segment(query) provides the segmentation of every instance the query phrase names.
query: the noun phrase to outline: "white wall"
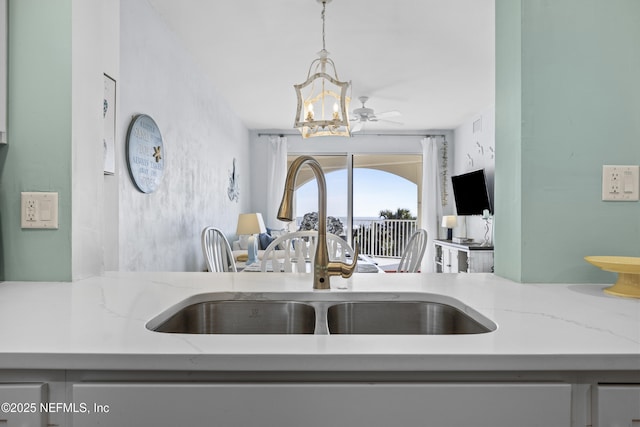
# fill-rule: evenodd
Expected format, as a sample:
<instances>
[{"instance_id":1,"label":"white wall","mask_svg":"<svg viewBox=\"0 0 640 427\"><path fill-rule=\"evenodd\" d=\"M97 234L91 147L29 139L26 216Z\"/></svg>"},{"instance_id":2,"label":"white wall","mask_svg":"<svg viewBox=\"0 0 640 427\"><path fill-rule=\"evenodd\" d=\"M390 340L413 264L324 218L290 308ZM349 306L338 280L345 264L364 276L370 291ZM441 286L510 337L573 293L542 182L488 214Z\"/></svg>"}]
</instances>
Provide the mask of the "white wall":
<instances>
[{"instance_id":1,"label":"white wall","mask_svg":"<svg viewBox=\"0 0 640 427\"><path fill-rule=\"evenodd\" d=\"M200 271L205 268L200 246L200 231L207 225L217 226L230 236L234 235L238 213L247 212L251 203L249 145L249 132L204 76L200 68L146 0L121 1L120 80L118 84L119 107L117 129L118 194L117 205L106 209L118 209L119 232L116 246L112 241L105 257L107 268L128 271ZM165 155L164 177L159 189L150 195L137 191L128 175L124 151L127 128L133 116L142 113L152 116L162 132ZM231 201L227 196L228 180L234 158L236 158L240 185L240 202Z\"/></svg>"},{"instance_id":2,"label":"white wall","mask_svg":"<svg viewBox=\"0 0 640 427\"><path fill-rule=\"evenodd\" d=\"M495 106L490 106L465 122L454 130L454 138L455 142L452 146L451 157L453 165L452 176L484 168L487 181L488 190L493 203L495 163ZM465 236L464 228L466 224L466 236L482 242L485 234L485 223L480 216L465 216L461 224L454 231L454 236ZM453 192L451 192L450 197L453 209L455 206ZM474 123L476 123L476 132L474 132Z\"/></svg>"},{"instance_id":3,"label":"white wall","mask_svg":"<svg viewBox=\"0 0 640 427\"><path fill-rule=\"evenodd\" d=\"M96 107L102 105L103 93L103 72L116 69L119 44L118 32L119 10L119 2L107 2L99 0L73 0L72 5L72 77L72 205L72 278L75 280L103 272L103 262L104 186L102 168L102 148L103 130L101 109Z\"/></svg>"},{"instance_id":4,"label":"white wall","mask_svg":"<svg viewBox=\"0 0 640 427\"><path fill-rule=\"evenodd\" d=\"M119 217L118 182L119 170L123 165L121 160L115 163L116 173L112 175L103 175L103 192L104 202L102 230L104 251L103 256L104 269L116 270L118 265L118 241ZM120 1L102 1L103 27L103 72L116 81L116 92L119 92L118 82L120 82ZM117 94L116 99L115 111L120 112L119 102L121 97ZM121 144L116 144L116 154L122 154ZM122 141L121 137L118 141Z\"/></svg>"}]
</instances>

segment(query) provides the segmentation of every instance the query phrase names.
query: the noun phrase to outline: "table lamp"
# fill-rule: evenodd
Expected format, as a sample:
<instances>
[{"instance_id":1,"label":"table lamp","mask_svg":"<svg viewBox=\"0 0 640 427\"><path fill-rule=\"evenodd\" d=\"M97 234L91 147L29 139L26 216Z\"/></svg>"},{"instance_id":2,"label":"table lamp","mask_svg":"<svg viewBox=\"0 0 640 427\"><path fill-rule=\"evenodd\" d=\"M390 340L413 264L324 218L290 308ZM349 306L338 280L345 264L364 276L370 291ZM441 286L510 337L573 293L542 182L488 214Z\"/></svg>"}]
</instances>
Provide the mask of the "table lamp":
<instances>
[{"instance_id":1,"label":"table lamp","mask_svg":"<svg viewBox=\"0 0 640 427\"><path fill-rule=\"evenodd\" d=\"M255 235L261 233L266 233L266 228L261 213L251 213L247 214L239 214L236 235L249 235L247 252L248 250L248 259L245 265L250 265L257 262L257 253L258 247Z\"/></svg>"},{"instance_id":2,"label":"table lamp","mask_svg":"<svg viewBox=\"0 0 640 427\"><path fill-rule=\"evenodd\" d=\"M457 217L453 215L446 215L448 216L443 216L442 221L442 226L443 228L447 228L447 240L452 240L453 236L452 235L453 229L457 224Z\"/></svg>"}]
</instances>

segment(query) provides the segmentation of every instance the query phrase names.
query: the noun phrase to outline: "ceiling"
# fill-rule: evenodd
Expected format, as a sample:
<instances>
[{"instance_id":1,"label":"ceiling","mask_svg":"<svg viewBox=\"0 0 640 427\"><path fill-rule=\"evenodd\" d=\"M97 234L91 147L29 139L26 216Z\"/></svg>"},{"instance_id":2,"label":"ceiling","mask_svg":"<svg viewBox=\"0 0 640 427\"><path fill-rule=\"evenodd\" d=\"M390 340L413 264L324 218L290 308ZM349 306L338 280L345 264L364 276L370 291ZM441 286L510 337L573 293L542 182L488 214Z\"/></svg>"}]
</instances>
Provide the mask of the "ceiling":
<instances>
[{"instance_id":1,"label":"ceiling","mask_svg":"<svg viewBox=\"0 0 640 427\"><path fill-rule=\"evenodd\" d=\"M495 42L494 0L332 0L326 7L326 47L335 63L340 80L352 81L351 110L361 106L356 98L363 95L370 96L366 106L378 113L395 109L401 113L402 126L368 122L364 130L393 131L452 129L494 104ZM305 81L310 63L322 47L321 4L314 0L253 0L231 1L193 0L148 0L209 75L214 86L250 129L292 130L297 99L292 85Z\"/></svg>"}]
</instances>

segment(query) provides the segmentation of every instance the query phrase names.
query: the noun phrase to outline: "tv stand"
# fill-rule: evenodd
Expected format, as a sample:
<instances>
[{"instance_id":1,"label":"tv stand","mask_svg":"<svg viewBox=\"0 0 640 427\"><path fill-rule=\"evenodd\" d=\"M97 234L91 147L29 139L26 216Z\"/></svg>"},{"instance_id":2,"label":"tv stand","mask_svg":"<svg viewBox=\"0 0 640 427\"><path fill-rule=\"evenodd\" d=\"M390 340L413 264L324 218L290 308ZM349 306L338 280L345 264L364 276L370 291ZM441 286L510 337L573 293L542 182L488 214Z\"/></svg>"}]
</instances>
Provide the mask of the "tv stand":
<instances>
[{"instance_id":1,"label":"tv stand","mask_svg":"<svg viewBox=\"0 0 640 427\"><path fill-rule=\"evenodd\" d=\"M479 242L461 243L456 243L450 240L438 240L434 240L435 252L435 271L439 273L456 273L465 272L470 273L489 272L493 272L493 268L494 250L493 246L482 246Z\"/></svg>"}]
</instances>

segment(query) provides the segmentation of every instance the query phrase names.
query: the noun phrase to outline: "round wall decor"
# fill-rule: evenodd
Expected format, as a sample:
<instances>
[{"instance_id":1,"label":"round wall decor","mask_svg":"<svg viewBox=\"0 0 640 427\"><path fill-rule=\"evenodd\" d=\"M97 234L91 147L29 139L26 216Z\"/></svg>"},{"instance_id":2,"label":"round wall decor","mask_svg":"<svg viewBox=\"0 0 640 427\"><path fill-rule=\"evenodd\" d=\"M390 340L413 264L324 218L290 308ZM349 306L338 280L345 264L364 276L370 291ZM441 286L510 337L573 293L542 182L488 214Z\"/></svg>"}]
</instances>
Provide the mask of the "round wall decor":
<instances>
[{"instance_id":1,"label":"round wall decor","mask_svg":"<svg viewBox=\"0 0 640 427\"><path fill-rule=\"evenodd\" d=\"M134 117L131 122L127 133L126 142L126 152L128 169L132 180L138 190L144 193L152 193L158 188L163 176L164 168L164 153L162 137L159 128L153 119L149 115L141 114Z\"/></svg>"}]
</instances>

